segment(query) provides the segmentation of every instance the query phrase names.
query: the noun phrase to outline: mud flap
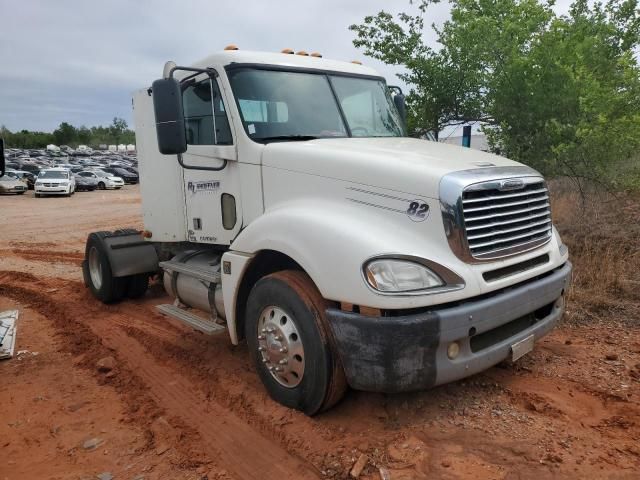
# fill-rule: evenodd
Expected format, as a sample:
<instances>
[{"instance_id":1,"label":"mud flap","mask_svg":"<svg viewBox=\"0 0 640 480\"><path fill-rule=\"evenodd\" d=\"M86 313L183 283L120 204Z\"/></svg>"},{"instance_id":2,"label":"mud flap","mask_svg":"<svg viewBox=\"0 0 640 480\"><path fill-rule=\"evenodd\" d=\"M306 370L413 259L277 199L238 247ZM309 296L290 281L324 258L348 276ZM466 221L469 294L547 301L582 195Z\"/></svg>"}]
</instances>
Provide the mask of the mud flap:
<instances>
[{"instance_id":1,"label":"mud flap","mask_svg":"<svg viewBox=\"0 0 640 480\"><path fill-rule=\"evenodd\" d=\"M152 244L144 240L141 234L126 230L121 233L117 231L105 236L103 240L105 245L111 268L113 277L125 277L145 273L152 273L159 270L157 252Z\"/></svg>"}]
</instances>

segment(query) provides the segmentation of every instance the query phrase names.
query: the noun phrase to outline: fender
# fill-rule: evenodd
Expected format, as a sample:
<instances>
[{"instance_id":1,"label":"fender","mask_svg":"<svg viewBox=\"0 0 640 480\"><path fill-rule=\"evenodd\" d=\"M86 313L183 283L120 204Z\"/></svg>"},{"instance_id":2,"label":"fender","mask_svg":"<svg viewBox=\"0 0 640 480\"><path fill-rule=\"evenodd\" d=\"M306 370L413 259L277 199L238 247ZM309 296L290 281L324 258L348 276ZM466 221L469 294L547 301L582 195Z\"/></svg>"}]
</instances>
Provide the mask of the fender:
<instances>
[{"instance_id":1,"label":"fender","mask_svg":"<svg viewBox=\"0 0 640 480\"><path fill-rule=\"evenodd\" d=\"M460 265L446 247L442 223L432 218L422 223L419 230L407 216L391 212L385 216L379 209L334 198L304 198L281 203L275 208L268 210L243 230L232 244L232 250L251 255L266 249L281 252L296 261L312 279L324 298L335 301L341 301L378 308L406 308L408 304L418 306L430 302L422 296L407 297L383 295L374 292L365 281L363 275L363 264L372 257L383 254L408 254L427 259L431 258L446 266L448 257L459 270ZM432 239L434 235L442 235L442 239Z\"/></svg>"},{"instance_id":2,"label":"fender","mask_svg":"<svg viewBox=\"0 0 640 480\"><path fill-rule=\"evenodd\" d=\"M154 272L159 269L157 253L153 245L147 242L143 239L142 235L132 230L126 230L121 233L117 232L107 235L104 239L105 246L112 272L114 277L124 277L137 274Z\"/></svg>"}]
</instances>

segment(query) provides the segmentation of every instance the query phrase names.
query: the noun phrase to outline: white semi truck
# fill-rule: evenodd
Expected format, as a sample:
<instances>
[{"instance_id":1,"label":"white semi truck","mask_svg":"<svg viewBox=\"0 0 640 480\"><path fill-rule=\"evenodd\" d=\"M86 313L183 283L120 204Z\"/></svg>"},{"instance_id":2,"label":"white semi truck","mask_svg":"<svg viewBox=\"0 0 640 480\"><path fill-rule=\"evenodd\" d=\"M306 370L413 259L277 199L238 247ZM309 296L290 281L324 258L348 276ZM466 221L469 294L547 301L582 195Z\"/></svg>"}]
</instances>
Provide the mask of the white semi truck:
<instances>
[{"instance_id":1,"label":"white semi truck","mask_svg":"<svg viewBox=\"0 0 640 480\"><path fill-rule=\"evenodd\" d=\"M568 251L552 224L548 189L542 176L531 168L498 156L459 147L406 137L404 122L404 97L375 71L359 64L327 60L317 55L250 52L229 48L187 68L167 62L163 77L133 96L145 231L94 232L88 237L83 268L86 286L105 304L145 294L150 277L159 274L175 303L157 306L162 312L205 333L227 332L232 345L245 340L260 378L274 400L312 415L336 404L348 387L367 391L394 392L424 389L472 375L508 358L515 360L532 349L534 341L550 331L562 315L571 273Z\"/></svg>"}]
</instances>

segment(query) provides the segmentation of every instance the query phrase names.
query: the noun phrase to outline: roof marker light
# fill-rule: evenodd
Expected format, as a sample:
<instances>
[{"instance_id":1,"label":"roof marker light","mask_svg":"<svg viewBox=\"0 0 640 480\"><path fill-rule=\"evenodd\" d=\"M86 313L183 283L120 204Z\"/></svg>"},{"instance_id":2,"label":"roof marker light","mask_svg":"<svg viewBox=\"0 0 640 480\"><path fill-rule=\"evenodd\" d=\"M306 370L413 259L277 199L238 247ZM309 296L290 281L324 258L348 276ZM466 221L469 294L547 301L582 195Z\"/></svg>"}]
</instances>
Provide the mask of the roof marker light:
<instances>
[{"instance_id":1,"label":"roof marker light","mask_svg":"<svg viewBox=\"0 0 640 480\"><path fill-rule=\"evenodd\" d=\"M322 54L321 54L318 52L314 52L310 54L311 57L322 58Z\"/></svg>"},{"instance_id":2,"label":"roof marker light","mask_svg":"<svg viewBox=\"0 0 640 480\"><path fill-rule=\"evenodd\" d=\"M352 60L351 63L359 65L363 65L361 64L363 63L357 60Z\"/></svg>"},{"instance_id":3,"label":"roof marker light","mask_svg":"<svg viewBox=\"0 0 640 480\"><path fill-rule=\"evenodd\" d=\"M227 45L224 49L225 51L230 50L238 50L239 48L234 44L229 44L231 45Z\"/></svg>"},{"instance_id":4,"label":"roof marker light","mask_svg":"<svg viewBox=\"0 0 640 480\"><path fill-rule=\"evenodd\" d=\"M281 53L286 54L294 54L294 50L289 48L283 48L285 49L281 50Z\"/></svg>"},{"instance_id":5,"label":"roof marker light","mask_svg":"<svg viewBox=\"0 0 640 480\"><path fill-rule=\"evenodd\" d=\"M305 56L309 56L309 55L306 51L302 50L295 53L298 55Z\"/></svg>"}]
</instances>

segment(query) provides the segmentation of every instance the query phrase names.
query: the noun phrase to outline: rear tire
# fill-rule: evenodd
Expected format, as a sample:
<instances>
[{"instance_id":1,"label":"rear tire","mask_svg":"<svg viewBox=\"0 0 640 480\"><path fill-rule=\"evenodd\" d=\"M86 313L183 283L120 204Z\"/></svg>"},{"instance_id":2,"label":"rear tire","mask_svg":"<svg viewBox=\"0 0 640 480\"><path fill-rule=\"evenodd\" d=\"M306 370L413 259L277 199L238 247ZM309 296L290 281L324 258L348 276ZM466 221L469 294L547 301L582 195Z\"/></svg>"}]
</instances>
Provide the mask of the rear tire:
<instances>
[{"instance_id":1,"label":"rear tire","mask_svg":"<svg viewBox=\"0 0 640 480\"><path fill-rule=\"evenodd\" d=\"M286 406L300 410L310 416L329 408L339 401L345 393L347 385L342 366L333 343L332 333L325 317L327 304L309 277L304 272L288 270L268 275L257 282L251 291L248 299L245 323L245 334L251 356L259 375L269 394L276 401Z\"/></svg>"},{"instance_id":2,"label":"rear tire","mask_svg":"<svg viewBox=\"0 0 640 480\"><path fill-rule=\"evenodd\" d=\"M85 284L91 291L94 296L104 303L113 303L119 301L125 296L128 283L128 278L124 277L113 277L104 239L111 234L108 232L94 232L89 235L87 240L85 252L85 259L82 265Z\"/></svg>"}]
</instances>

